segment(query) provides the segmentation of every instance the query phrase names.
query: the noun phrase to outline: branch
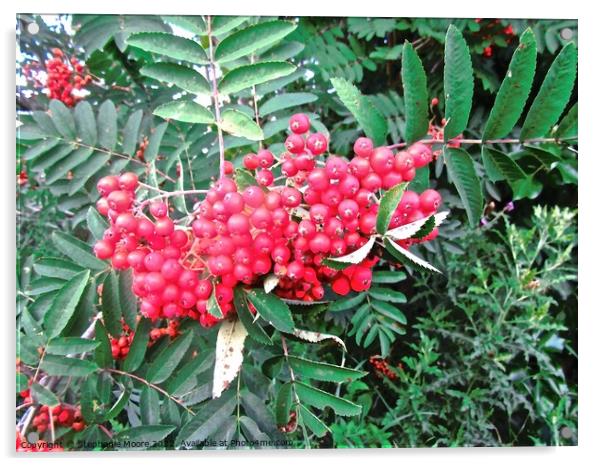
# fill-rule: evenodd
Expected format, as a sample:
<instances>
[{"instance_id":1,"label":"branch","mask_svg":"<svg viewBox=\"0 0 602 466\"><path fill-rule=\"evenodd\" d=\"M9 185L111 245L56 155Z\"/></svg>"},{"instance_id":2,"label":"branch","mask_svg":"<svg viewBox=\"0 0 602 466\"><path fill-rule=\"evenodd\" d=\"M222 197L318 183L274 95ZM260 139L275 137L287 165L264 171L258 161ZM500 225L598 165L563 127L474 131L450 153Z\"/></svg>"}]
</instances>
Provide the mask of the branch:
<instances>
[{"instance_id":1,"label":"branch","mask_svg":"<svg viewBox=\"0 0 602 466\"><path fill-rule=\"evenodd\" d=\"M219 175L220 179L224 176L225 164L225 149L222 130L221 127L221 116L219 100L219 93L217 83L215 60L212 32L212 17L207 15L207 33L209 44L209 57L211 72L210 70L213 91L212 98L214 103L215 115L217 124L219 151L220 160Z\"/></svg>"}]
</instances>

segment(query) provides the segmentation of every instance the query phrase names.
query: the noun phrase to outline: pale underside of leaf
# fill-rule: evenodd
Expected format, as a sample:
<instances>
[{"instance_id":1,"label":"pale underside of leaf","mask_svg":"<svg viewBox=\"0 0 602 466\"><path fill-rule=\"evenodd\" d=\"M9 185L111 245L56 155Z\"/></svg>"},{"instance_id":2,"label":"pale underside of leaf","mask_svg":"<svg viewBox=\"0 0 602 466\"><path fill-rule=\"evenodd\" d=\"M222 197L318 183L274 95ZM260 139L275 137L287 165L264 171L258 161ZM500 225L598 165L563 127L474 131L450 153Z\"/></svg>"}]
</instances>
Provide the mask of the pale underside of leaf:
<instances>
[{"instance_id":1,"label":"pale underside of leaf","mask_svg":"<svg viewBox=\"0 0 602 466\"><path fill-rule=\"evenodd\" d=\"M212 394L213 398L218 398L234 379L242 366L244 342L248 333L240 320L235 320L224 320L219 328L216 344L216 359L214 371Z\"/></svg>"},{"instance_id":2,"label":"pale underside of leaf","mask_svg":"<svg viewBox=\"0 0 602 466\"><path fill-rule=\"evenodd\" d=\"M323 333L299 329L295 328L293 332L293 335L306 341L313 343L318 343L325 340L333 340L342 347L344 351L347 351L345 344L340 338L334 335Z\"/></svg>"},{"instance_id":3,"label":"pale underside of leaf","mask_svg":"<svg viewBox=\"0 0 602 466\"><path fill-rule=\"evenodd\" d=\"M385 236L391 238L395 240L400 240L407 239L411 237L420 230L423 225L428 221L430 217L426 217L424 218L410 223L390 230L386 232ZM439 226L445 219L449 215L449 211L445 211L434 214L435 220L435 226Z\"/></svg>"},{"instance_id":4,"label":"pale underside of leaf","mask_svg":"<svg viewBox=\"0 0 602 466\"><path fill-rule=\"evenodd\" d=\"M330 261L345 263L353 264L357 264L364 260L370 252L374 244L376 237L372 235L366 243L355 251L345 256L329 258Z\"/></svg>"},{"instance_id":5,"label":"pale underside of leaf","mask_svg":"<svg viewBox=\"0 0 602 466\"><path fill-rule=\"evenodd\" d=\"M433 272L441 273L439 270L424 260L415 255L393 241L386 239L391 246L398 252L412 262L428 270L435 271Z\"/></svg>"}]
</instances>

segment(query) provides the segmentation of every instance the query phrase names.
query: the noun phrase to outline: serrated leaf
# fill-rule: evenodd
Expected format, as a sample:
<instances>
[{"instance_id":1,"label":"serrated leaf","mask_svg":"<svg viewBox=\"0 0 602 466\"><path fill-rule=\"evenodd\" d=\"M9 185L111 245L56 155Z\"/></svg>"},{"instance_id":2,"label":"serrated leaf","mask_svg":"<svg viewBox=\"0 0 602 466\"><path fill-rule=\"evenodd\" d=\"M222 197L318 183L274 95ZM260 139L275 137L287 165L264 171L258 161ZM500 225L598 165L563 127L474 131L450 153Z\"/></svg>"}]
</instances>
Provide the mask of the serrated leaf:
<instances>
[{"instance_id":1,"label":"serrated leaf","mask_svg":"<svg viewBox=\"0 0 602 466\"><path fill-rule=\"evenodd\" d=\"M395 257L402 261L409 260L409 261L426 269L436 272L441 273L438 269L431 265L429 263L413 254L396 243L388 238L385 238L385 246L388 252L392 254Z\"/></svg>"},{"instance_id":2,"label":"serrated leaf","mask_svg":"<svg viewBox=\"0 0 602 466\"><path fill-rule=\"evenodd\" d=\"M90 277L90 271L86 270L76 275L63 285L54 298L51 306L44 316L44 326L46 334L50 338L60 335L68 323L72 316Z\"/></svg>"},{"instance_id":3,"label":"serrated leaf","mask_svg":"<svg viewBox=\"0 0 602 466\"><path fill-rule=\"evenodd\" d=\"M180 362L188 350L193 338L193 333L190 331L176 339L160 353L150 366L147 373L147 379L152 383L160 383L168 379Z\"/></svg>"},{"instance_id":4,"label":"serrated leaf","mask_svg":"<svg viewBox=\"0 0 602 466\"><path fill-rule=\"evenodd\" d=\"M267 47L277 42L289 34L296 29L296 25L288 21L277 20L273 21L268 21L256 24L235 32L227 37L219 43L215 51L215 59L220 63L225 63L250 54L261 48Z\"/></svg>"},{"instance_id":5,"label":"serrated leaf","mask_svg":"<svg viewBox=\"0 0 602 466\"><path fill-rule=\"evenodd\" d=\"M96 121L92 107L88 101L81 101L76 106L73 113L77 131L78 138L86 144L93 146L97 143L97 132Z\"/></svg>"},{"instance_id":6,"label":"serrated leaf","mask_svg":"<svg viewBox=\"0 0 602 466\"><path fill-rule=\"evenodd\" d=\"M366 372L356 370L331 364L314 361L294 356L288 356L288 363L296 375L300 375L309 379L337 383L349 382L360 378L366 375Z\"/></svg>"},{"instance_id":7,"label":"serrated leaf","mask_svg":"<svg viewBox=\"0 0 602 466\"><path fill-rule=\"evenodd\" d=\"M232 413L237 403L234 391L230 391L219 398L213 399L202 405L195 416L182 427L176 438L175 443L176 448L192 448L199 442L201 442L211 435L222 425Z\"/></svg>"},{"instance_id":8,"label":"serrated leaf","mask_svg":"<svg viewBox=\"0 0 602 466\"><path fill-rule=\"evenodd\" d=\"M445 40L444 73L445 113L446 125L443 132L445 141L459 135L466 128L471 110L474 86L474 80L470 53L466 42L461 33L454 25L449 25Z\"/></svg>"},{"instance_id":9,"label":"serrated leaf","mask_svg":"<svg viewBox=\"0 0 602 466\"><path fill-rule=\"evenodd\" d=\"M335 335L299 329L295 329L292 333L296 337L310 342L315 343L321 342L325 340L333 340L339 345L346 351L346 347L344 343L340 338Z\"/></svg>"},{"instance_id":10,"label":"serrated leaf","mask_svg":"<svg viewBox=\"0 0 602 466\"><path fill-rule=\"evenodd\" d=\"M421 60L416 52L410 42L406 41L403 46L402 65L402 69L401 73L402 77L406 124L405 129L405 140L409 145L427 134L429 125L428 114L428 100L426 75Z\"/></svg>"},{"instance_id":11,"label":"serrated leaf","mask_svg":"<svg viewBox=\"0 0 602 466\"><path fill-rule=\"evenodd\" d=\"M329 306L328 310L332 312L336 312L343 311L356 307L364 301L366 297L366 293L360 293L355 296L348 298L340 299L334 302Z\"/></svg>"},{"instance_id":12,"label":"serrated leaf","mask_svg":"<svg viewBox=\"0 0 602 466\"><path fill-rule=\"evenodd\" d=\"M289 108L298 108L308 103L315 102L318 98L315 94L303 92L292 92L288 93L278 94L268 100L259 107L259 114L261 117L265 117L275 112Z\"/></svg>"},{"instance_id":13,"label":"serrated leaf","mask_svg":"<svg viewBox=\"0 0 602 466\"><path fill-rule=\"evenodd\" d=\"M378 210L376 224L376 229L378 233L383 234L387 231L392 217L401 200L403 194L407 187L408 183L407 182L403 182L386 191L382 197L380 203Z\"/></svg>"},{"instance_id":14,"label":"serrated leaf","mask_svg":"<svg viewBox=\"0 0 602 466\"><path fill-rule=\"evenodd\" d=\"M558 120L567 104L570 98L576 77L577 69L577 53L575 44L571 42L565 45L552 64L526 116L520 136L521 141L545 135Z\"/></svg>"},{"instance_id":15,"label":"serrated leaf","mask_svg":"<svg viewBox=\"0 0 602 466\"><path fill-rule=\"evenodd\" d=\"M129 428L121 431L115 435L114 440L119 444L118 449L129 450L146 450L156 443L162 440L175 430L175 426L163 425L147 425L145 426L138 426Z\"/></svg>"},{"instance_id":16,"label":"serrated leaf","mask_svg":"<svg viewBox=\"0 0 602 466\"><path fill-rule=\"evenodd\" d=\"M60 404L60 402L56 395L51 391L38 383L33 383L31 387L31 396L35 402L41 405L47 406L52 408Z\"/></svg>"},{"instance_id":17,"label":"serrated leaf","mask_svg":"<svg viewBox=\"0 0 602 466\"><path fill-rule=\"evenodd\" d=\"M95 362L101 367L111 367L113 362L112 350L109 336L105 327L100 319L95 322L95 339L98 345L95 351Z\"/></svg>"},{"instance_id":18,"label":"serrated leaf","mask_svg":"<svg viewBox=\"0 0 602 466\"><path fill-rule=\"evenodd\" d=\"M123 131L122 152L126 154L131 156L135 153L138 142L139 132L143 114L143 110L139 109L131 114L127 121Z\"/></svg>"},{"instance_id":19,"label":"serrated leaf","mask_svg":"<svg viewBox=\"0 0 602 466\"><path fill-rule=\"evenodd\" d=\"M182 89L189 92L202 95L211 95L211 89L209 84L205 77L198 72L191 68L180 64L160 62L146 65L140 69L140 73L151 78L161 81L173 84Z\"/></svg>"},{"instance_id":20,"label":"serrated leaf","mask_svg":"<svg viewBox=\"0 0 602 466\"><path fill-rule=\"evenodd\" d=\"M494 182L505 180L510 182L522 180L527 177L526 173L506 154L492 148L483 145L482 150L482 157L483 163L487 176Z\"/></svg>"},{"instance_id":21,"label":"serrated leaf","mask_svg":"<svg viewBox=\"0 0 602 466\"><path fill-rule=\"evenodd\" d=\"M289 333L293 332L294 328L294 322L288 305L278 297L272 293L268 294L259 289L252 289L247 295L248 300L254 305L260 315L278 330Z\"/></svg>"},{"instance_id":22,"label":"serrated leaf","mask_svg":"<svg viewBox=\"0 0 602 466\"><path fill-rule=\"evenodd\" d=\"M171 119L187 123L191 123L212 124L214 121L213 113L203 106L192 101L176 101L161 105L154 110L153 114L166 119Z\"/></svg>"},{"instance_id":23,"label":"serrated leaf","mask_svg":"<svg viewBox=\"0 0 602 466\"><path fill-rule=\"evenodd\" d=\"M296 66L286 62L273 61L271 62L264 62L241 66L229 71L222 79L219 84L219 92L226 94L230 94L235 93L247 88L289 75L296 70Z\"/></svg>"},{"instance_id":24,"label":"serrated leaf","mask_svg":"<svg viewBox=\"0 0 602 466\"><path fill-rule=\"evenodd\" d=\"M95 150L92 155L88 159L73 170L73 177L69 187L69 196L71 196L79 191L88 181L91 178L103 168L110 160L110 155Z\"/></svg>"},{"instance_id":25,"label":"serrated leaf","mask_svg":"<svg viewBox=\"0 0 602 466\"><path fill-rule=\"evenodd\" d=\"M86 219L87 226L89 230L97 241L103 238L104 231L108 228L108 224L104 217L99 214L95 207L90 207L87 212Z\"/></svg>"},{"instance_id":26,"label":"serrated leaf","mask_svg":"<svg viewBox=\"0 0 602 466\"><path fill-rule=\"evenodd\" d=\"M213 398L218 398L234 379L237 375L242 365L244 344L247 334L245 327L240 320L225 320L221 323L216 342L216 358L214 370L212 394Z\"/></svg>"},{"instance_id":27,"label":"serrated leaf","mask_svg":"<svg viewBox=\"0 0 602 466\"><path fill-rule=\"evenodd\" d=\"M321 438L329 432L330 432L330 428L325 424L316 416L308 409L304 405L299 405L300 416L304 424L317 436Z\"/></svg>"},{"instance_id":28,"label":"serrated leaf","mask_svg":"<svg viewBox=\"0 0 602 466\"><path fill-rule=\"evenodd\" d=\"M73 262L67 260L55 258L41 258L33 264L33 268L37 274L46 277L59 278L64 280L68 280L84 269Z\"/></svg>"},{"instance_id":29,"label":"serrated leaf","mask_svg":"<svg viewBox=\"0 0 602 466\"><path fill-rule=\"evenodd\" d=\"M97 124L98 138L98 142L99 146L110 150L114 149L117 142L117 112L115 106L111 100L106 100L99 108Z\"/></svg>"},{"instance_id":30,"label":"serrated leaf","mask_svg":"<svg viewBox=\"0 0 602 466\"><path fill-rule=\"evenodd\" d=\"M380 145L385 142L388 129L387 122L383 116L366 97L362 95L358 89L350 82L340 78L332 78L331 81L337 94L345 106L353 115L366 135L372 139L376 145Z\"/></svg>"},{"instance_id":31,"label":"serrated leaf","mask_svg":"<svg viewBox=\"0 0 602 466\"><path fill-rule=\"evenodd\" d=\"M369 295L373 298L379 300L395 303L407 303L407 297L401 292L388 288L373 286L369 291Z\"/></svg>"},{"instance_id":32,"label":"serrated leaf","mask_svg":"<svg viewBox=\"0 0 602 466\"><path fill-rule=\"evenodd\" d=\"M157 391L145 384L140 393L140 399L139 403L140 411L140 419L143 425L152 425L160 422L160 399Z\"/></svg>"},{"instance_id":33,"label":"serrated leaf","mask_svg":"<svg viewBox=\"0 0 602 466\"><path fill-rule=\"evenodd\" d=\"M99 343L93 340L77 337L64 337L60 338L55 338L51 340L46 348L47 354L64 355L79 354L92 351L97 347Z\"/></svg>"},{"instance_id":34,"label":"serrated leaf","mask_svg":"<svg viewBox=\"0 0 602 466\"><path fill-rule=\"evenodd\" d=\"M135 328L137 324L137 318L138 314L137 309L137 303L136 296L131 291L133 279L133 274L131 270L126 270L119 273L119 282L120 302L123 316L126 323L130 328Z\"/></svg>"},{"instance_id":35,"label":"serrated leaf","mask_svg":"<svg viewBox=\"0 0 602 466\"><path fill-rule=\"evenodd\" d=\"M52 138L48 138L37 144L32 146L25 151L21 156L22 159L26 161L32 160L36 158L42 154L44 154L58 145L60 141L57 139Z\"/></svg>"},{"instance_id":36,"label":"serrated leaf","mask_svg":"<svg viewBox=\"0 0 602 466\"><path fill-rule=\"evenodd\" d=\"M234 136L242 137L254 141L259 141L264 139L263 131L251 117L237 110L227 109L222 112L220 126L222 130Z\"/></svg>"},{"instance_id":37,"label":"serrated leaf","mask_svg":"<svg viewBox=\"0 0 602 466\"><path fill-rule=\"evenodd\" d=\"M122 315L119 292L119 287L116 273L112 270L106 277L103 283L102 296L102 303L103 321L105 326L111 335L115 337L119 336L122 332L122 328L121 321Z\"/></svg>"},{"instance_id":38,"label":"serrated leaf","mask_svg":"<svg viewBox=\"0 0 602 466\"><path fill-rule=\"evenodd\" d=\"M430 216L387 231L384 235L397 241L410 238L417 234L429 220L432 217L434 217L434 226L439 226L445 219L449 215L449 211L443 211Z\"/></svg>"},{"instance_id":39,"label":"serrated leaf","mask_svg":"<svg viewBox=\"0 0 602 466\"><path fill-rule=\"evenodd\" d=\"M91 361L54 355L46 355L39 367L49 375L58 376L83 377L99 369L97 365Z\"/></svg>"},{"instance_id":40,"label":"serrated leaf","mask_svg":"<svg viewBox=\"0 0 602 466\"><path fill-rule=\"evenodd\" d=\"M555 137L559 139L568 139L577 137L578 133L578 105L576 102L563 118L559 124L554 134Z\"/></svg>"},{"instance_id":41,"label":"serrated leaf","mask_svg":"<svg viewBox=\"0 0 602 466\"><path fill-rule=\"evenodd\" d=\"M237 314L248 333L251 338L260 343L266 345L273 345L271 340L265 331L261 326L258 321L254 321L254 317L251 313L245 296L245 292L241 289L237 287L234 292L234 302Z\"/></svg>"},{"instance_id":42,"label":"serrated leaf","mask_svg":"<svg viewBox=\"0 0 602 466\"><path fill-rule=\"evenodd\" d=\"M276 397L275 414L276 422L278 426L285 426L289 421L292 404L292 385L289 381L281 386Z\"/></svg>"},{"instance_id":43,"label":"serrated leaf","mask_svg":"<svg viewBox=\"0 0 602 466\"><path fill-rule=\"evenodd\" d=\"M295 387L297 394L302 402L319 409L324 409L328 407L332 408L336 414L344 416L355 416L360 415L362 411L362 407L342 398L337 397L326 392L300 382L295 382Z\"/></svg>"},{"instance_id":44,"label":"serrated leaf","mask_svg":"<svg viewBox=\"0 0 602 466\"><path fill-rule=\"evenodd\" d=\"M365 244L356 250L351 253L344 256L336 257L332 257L328 258L328 264L332 263L351 264L358 264L364 260L368 255L372 249L377 236L371 236Z\"/></svg>"},{"instance_id":45,"label":"serrated leaf","mask_svg":"<svg viewBox=\"0 0 602 466\"><path fill-rule=\"evenodd\" d=\"M133 372L137 370L144 360L149 340L149 332L151 328L151 321L143 317L138 323L135 329L134 336L126 358L123 364L123 369L127 372Z\"/></svg>"},{"instance_id":46,"label":"serrated leaf","mask_svg":"<svg viewBox=\"0 0 602 466\"><path fill-rule=\"evenodd\" d=\"M64 103L59 100L54 99L49 102L49 113L54 125L60 134L69 140L75 140L76 136L76 127L74 119L70 109L66 107Z\"/></svg>"},{"instance_id":47,"label":"serrated leaf","mask_svg":"<svg viewBox=\"0 0 602 466\"><path fill-rule=\"evenodd\" d=\"M444 152L444 159L448 175L458 192L468 216L469 222L472 227L478 225L482 213L483 205L483 195L481 189L480 181L476 173L473 161L468 153L462 149L445 147Z\"/></svg>"},{"instance_id":48,"label":"serrated leaf","mask_svg":"<svg viewBox=\"0 0 602 466\"><path fill-rule=\"evenodd\" d=\"M207 312L214 317L218 319L224 318L223 317L223 313L214 293L216 292L213 292L210 297L207 303Z\"/></svg>"},{"instance_id":49,"label":"serrated leaf","mask_svg":"<svg viewBox=\"0 0 602 466\"><path fill-rule=\"evenodd\" d=\"M434 215L430 215L432 216L427 217L426 221L416 233L412 235L412 239L422 239L429 235L433 231L436 226L436 219Z\"/></svg>"},{"instance_id":50,"label":"serrated leaf","mask_svg":"<svg viewBox=\"0 0 602 466\"><path fill-rule=\"evenodd\" d=\"M129 37L127 41L129 45L139 48L148 52L160 54L179 60L187 61L196 64L207 64L207 56L203 48L195 41L167 33L151 32L141 32L143 33L134 34Z\"/></svg>"},{"instance_id":51,"label":"serrated leaf","mask_svg":"<svg viewBox=\"0 0 602 466\"><path fill-rule=\"evenodd\" d=\"M387 302L375 300L370 302L372 307L381 314L388 318L393 320L402 325L407 325L407 319L403 313L397 308L391 304Z\"/></svg>"},{"instance_id":52,"label":"serrated leaf","mask_svg":"<svg viewBox=\"0 0 602 466\"><path fill-rule=\"evenodd\" d=\"M537 48L534 33L528 28L521 36L519 44L514 53L503 81L496 96L495 102L485 126L483 140L505 137L512 129L520 117L529 95L535 74L537 55Z\"/></svg>"}]
</instances>

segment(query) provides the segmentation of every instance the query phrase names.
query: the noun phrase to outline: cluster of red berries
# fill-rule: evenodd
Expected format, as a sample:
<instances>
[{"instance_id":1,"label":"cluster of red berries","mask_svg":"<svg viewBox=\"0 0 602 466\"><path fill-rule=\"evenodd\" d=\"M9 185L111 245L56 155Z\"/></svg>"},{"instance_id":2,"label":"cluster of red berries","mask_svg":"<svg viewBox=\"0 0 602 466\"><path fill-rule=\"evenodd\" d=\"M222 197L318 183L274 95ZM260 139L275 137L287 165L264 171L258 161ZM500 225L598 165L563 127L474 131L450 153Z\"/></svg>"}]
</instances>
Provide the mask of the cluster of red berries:
<instances>
[{"instance_id":1,"label":"cluster of red berries","mask_svg":"<svg viewBox=\"0 0 602 466\"><path fill-rule=\"evenodd\" d=\"M74 106L82 97L75 92L84 88L93 80L89 74L85 74L84 65L78 61L75 57L68 59L60 49L56 48L52 50L53 58L46 61L46 70L47 74L46 85L50 99L56 99L60 100L66 105L70 107Z\"/></svg>"},{"instance_id":2,"label":"cluster of red berries","mask_svg":"<svg viewBox=\"0 0 602 466\"><path fill-rule=\"evenodd\" d=\"M483 48L483 56L490 59L493 55L493 48L494 36L498 41L500 38L508 44L510 44L516 35L512 25L503 26L500 19L487 20L479 19L473 20L478 24L482 23L480 30L473 32L473 36L478 36L478 40L483 40L491 44Z\"/></svg>"},{"instance_id":3,"label":"cluster of red berries","mask_svg":"<svg viewBox=\"0 0 602 466\"><path fill-rule=\"evenodd\" d=\"M340 272L323 264L325 258L348 255L366 243L375 230L379 201L376 193L414 178L416 169L426 165L434 159L430 146L419 142L396 154L387 147L374 148L371 139L361 137L354 144L354 157L350 160L331 155L324 161L317 159L328 150L328 139L321 133L308 134L310 122L306 115L298 114L292 117L289 125L292 133L285 141L286 152L278 160L268 149L246 155L243 162L245 168L254 171L257 184L241 187L228 175L216 181L196 208L190 229L177 227L168 215L168 205L162 200L150 200L137 205L135 200L138 178L134 173L103 177L96 186L102 197L97 204L98 211L109 218L110 226L93 250L100 259L110 259L115 269L133 268L133 292L141 299L140 312L151 319L191 317L207 327L219 322L208 307L212 295L224 316L233 311L233 289L239 284L250 286L271 273L279 280L274 292L286 299L312 301L323 299L325 284L330 284L336 293L343 295L352 291L364 291L370 287L373 267L379 258L372 256ZM442 198L432 189L419 195L411 191L405 193L391 220L391 229L435 213ZM274 170L279 166L284 184L275 184ZM436 237L436 230L422 241ZM143 211L148 204L150 217ZM230 163L225 173L233 172Z\"/></svg>"},{"instance_id":4,"label":"cluster of red berries","mask_svg":"<svg viewBox=\"0 0 602 466\"><path fill-rule=\"evenodd\" d=\"M148 146L149 142L149 139L146 135L140 143L135 155L139 160L144 161L144 157L145 151Z\"/></svg>"},{"instance_id":5,"label":"cluster of red berries","mask_svg":"<svg viewBox=\"0 0 602 466\"><path fill-rule=\"evenodd\" d=\"M55 426L69 427L78 432L85 428L85 423L82 417L80 409L65 405L58 405L50 409L48 406L42 406L38 414L32 419L32 424L36 429L38 433L42 434L48 430L50 422L50 416L52 416L52 421Z\"/></svg>"},{"instance_id":6,"label":"cluster of red berries","mask_svg":"<svg viewBox=\"0 0 602 466\"><path fill-rule=\"evenodd\" d=\"M129 352L135 333L127 324L122 323L123 331L119 337L111 337L110 341L113 358L116 360L125 359ZM156 327L150 330L149 335L150 339L148 343L149 347L153 345L156 341L166 335L173 339L179 335L179 321L174 320L167 323L165 327Z\"/></svg>"},{"instance_id":7,"label":"cluster of red berries","mask_svg":"<svg viewBox=\"0 0 602 466\"><path fill-rule=\"evenodd\" d=\"M398 375L391 367L387 360L379 356L374 355L369 358L369 362L373 367L376 373L381 377L387 377L389 380L394 381L398 379Z\"/></svg>"}]
</instances>

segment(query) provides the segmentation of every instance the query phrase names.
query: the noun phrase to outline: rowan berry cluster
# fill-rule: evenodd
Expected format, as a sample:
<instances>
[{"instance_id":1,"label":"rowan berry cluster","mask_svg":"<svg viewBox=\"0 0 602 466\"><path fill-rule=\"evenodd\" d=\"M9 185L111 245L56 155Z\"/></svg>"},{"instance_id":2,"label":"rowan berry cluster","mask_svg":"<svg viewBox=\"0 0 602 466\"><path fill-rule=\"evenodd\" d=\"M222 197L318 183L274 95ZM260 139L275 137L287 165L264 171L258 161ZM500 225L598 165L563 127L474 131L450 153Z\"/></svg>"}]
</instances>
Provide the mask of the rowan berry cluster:
<instances>
[{"instance_id":1,"label":"rowan berry cluster","mask_svg":"<svg viewBox=\"0 0 602 466\"><path fill-rule=\"evenodd\" d=\"M292 132L285 142L286 152L278 158L268 150L247 154L243 161L244 167L254 173L257 184L240 185L230 176L223 176L213 184L197 207L189 229L175 226L163 199L137 203L135 197L139 179L132 173L104 177L96 186L102 197L97 204L98 211L109 218L110 226L93 250L100 259L110 259L115 269L133 268L133 292L141 299L140 312L151 319L191 317L207 327L217 323L219 315L228 316L233 310L233 290L239 284L250 287L271 273L277 281L274 293L291 300L314 301L324 298L324 285L331 285L334 292L343 295L352 291L364 291L370 287L373 267L379 258L371 254L360 263L339 271L325 265L324 260L349 254L365 244L374 233L379 205L378 193L415 177L415 170L428 164L434 158L430 146L418 142L399 154L386 147L374 148L371 139L360 137L354 144L354 157L350 160L334 155L320 158L328 149L328 139L321 133L308 134L311 122L306 115L298 114L291 118L289 126ZM406 191L391 220L391 228L421 219L436 212L442 198L432 189L420 194ZM279 167L284 184L275 183ZM435 230L423 241L437 236ZM229 163L226 174L233 172Z\"/></svg>"},{"instance_id":2,"label":"rowan berry cluster","mask_svg":"<svg viewBox=\"0 0 602 466\"><path fill-rule=\"evenodd\" d=\"M65 405L58 405L50 409L48 406L42 406L38 414L32 419L32 425L36 428L37 432L41 434L47 431L50 425L51 416L54 426L68 427L78 432L85 428L85 423L82 417L80 409Z\"/></svg>"},{"instance_id":3,"label":"rowan berry cluster","mask_svg":"<svg viewBox=\"0 0 602 466\"><path fill-rule=\"evenodd\" d=\"M125 359L129 353L135 334L135 332L126 324L122 322L123 332L117 337L111 337L110 341L113 358L116 360ZM158 327L152 328L149 332L149 338L148 347L152 346L156 341L166 335L173 339L179 335L179 322L175 320L169 322L163 327Z\"/></svg>"},{"instance_id":4,"label":"rowan berry cluster","mask_svg":"<svg viewBox=\"0 0 602 466\"><path fill-rule=\"evenodd\" d=\"M376 373L381 377L386 377L393 382L399 378L397 374L391 367L387 360L379 356L374 355L369 358L369 362L373 367Z\"/></svg>"},{"instance_id":5,"label":"rowan berry cluster","mask_svg":"<svg viewBox=\"0 0 602 466\"><path fill-rule=\"evenodd\" d=\"M76 91L81 90L87 86L92 80L91 76L85 72L84 65L74 57L68 59L61 49L56 48L52 50L53 58L47 60L45 64L47 73L46 84L49 98L61 100L64 104L70 107L74 106L82 98Z\"/></svg>"}]
</instances>

